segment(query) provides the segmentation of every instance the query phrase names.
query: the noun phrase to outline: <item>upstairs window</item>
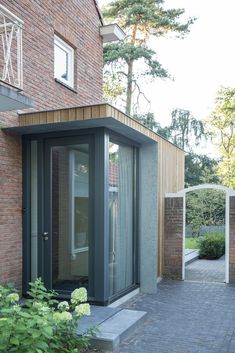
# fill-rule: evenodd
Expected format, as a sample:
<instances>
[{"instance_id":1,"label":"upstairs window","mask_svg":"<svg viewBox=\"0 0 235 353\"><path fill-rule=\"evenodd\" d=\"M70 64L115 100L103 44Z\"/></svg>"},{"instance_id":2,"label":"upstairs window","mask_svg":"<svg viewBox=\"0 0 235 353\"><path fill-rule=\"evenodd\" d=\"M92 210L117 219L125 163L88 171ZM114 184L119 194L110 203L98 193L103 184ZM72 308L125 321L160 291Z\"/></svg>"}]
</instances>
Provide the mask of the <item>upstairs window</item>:
<instances>
[{"instance_id":1,"label":"upstairs window","mask_svg":"<svg viewBox=\"0 0 235 353\"><path fill-rule=\"evenodd\" d=\"M61 82L71 87L72 88L74 88L74 49L60 38L56 35L54 38L54 77Z\"/></svg>"}]
</instances>

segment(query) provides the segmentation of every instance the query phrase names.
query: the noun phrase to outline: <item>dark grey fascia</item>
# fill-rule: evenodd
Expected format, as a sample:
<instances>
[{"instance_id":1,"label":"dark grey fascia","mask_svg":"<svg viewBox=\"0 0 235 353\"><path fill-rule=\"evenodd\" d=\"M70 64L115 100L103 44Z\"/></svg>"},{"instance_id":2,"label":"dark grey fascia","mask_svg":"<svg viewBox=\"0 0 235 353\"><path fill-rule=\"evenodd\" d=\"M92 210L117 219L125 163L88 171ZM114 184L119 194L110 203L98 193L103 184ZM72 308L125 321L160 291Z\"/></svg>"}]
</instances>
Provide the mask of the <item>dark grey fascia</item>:
<instances>
[{"instance_id":1,"label":"dark grey fascia","mask_svg":"<svg viewBox=\"0 0 235 353\"><path fill-rule=\"evenodd\" d=\"M69 121L63 122L42 124L17 127L4 128L3 130L9 133L19 135L43 134L64 131L68 131L84 129L95 128L102 128L102 127L110 129L110 130L128 138L141 144L150 143L157 143L147 136L124 124L111 117L107 118L102 118L90 119L78 121Z\"/></svg>"}]
</instances>

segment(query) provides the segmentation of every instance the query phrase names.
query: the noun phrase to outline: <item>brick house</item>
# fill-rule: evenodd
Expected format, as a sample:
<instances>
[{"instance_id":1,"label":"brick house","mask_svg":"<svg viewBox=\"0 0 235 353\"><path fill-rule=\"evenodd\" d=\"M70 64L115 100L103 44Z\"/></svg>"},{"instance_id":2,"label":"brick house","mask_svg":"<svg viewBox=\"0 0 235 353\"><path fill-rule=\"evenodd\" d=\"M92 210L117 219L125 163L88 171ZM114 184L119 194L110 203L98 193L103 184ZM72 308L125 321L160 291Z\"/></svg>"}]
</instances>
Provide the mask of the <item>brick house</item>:
<instances>
[{"instance_id":1,"label":"brick house","mask_svg":"<svg viewBox=\"0 0 235 353\"><path fill-rule=\"evenodd\" d=\"M164 222L164 193L175 192L183 188L183 175L184 155L181 150L116 109L102 102L102 55L103 41L117 39L120 29L114 26L103 26L101 15L95 0L60 1L2 0L0 10L0 35L5 43L0 50L0 67L2 78L0 82L0 186L0 282L14 282L17 288L27 291L29 281L41 275L47 287L56 289L63 298L77 286L87 286L90 300L103 305L112 301L139 286L143 291L152 292L156 290L156 277L163 274ZM7 57L8 49L12 60Z\"/></svg>"}]
</instances>

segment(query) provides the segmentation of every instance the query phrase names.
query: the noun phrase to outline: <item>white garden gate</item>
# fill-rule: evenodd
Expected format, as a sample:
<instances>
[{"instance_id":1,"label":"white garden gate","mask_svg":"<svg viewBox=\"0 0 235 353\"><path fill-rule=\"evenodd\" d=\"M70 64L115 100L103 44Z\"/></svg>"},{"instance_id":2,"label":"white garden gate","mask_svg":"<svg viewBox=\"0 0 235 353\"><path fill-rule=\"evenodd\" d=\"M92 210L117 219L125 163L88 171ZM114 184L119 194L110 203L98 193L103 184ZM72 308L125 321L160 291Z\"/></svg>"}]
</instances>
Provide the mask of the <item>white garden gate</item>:
<instances>
[{"instance_id":1,"label":"white garden gate","mask_svg":"<svg viewBox=\"0 0 235 353\"><path fill-rule=\"evenodd\" d=\"M197 190L210 189L218 190L226 192L226 200L225 223L225 244L226 242L225 249L226 247L225 254L225 282L230 284L230 267L235 270L235 257L234 260L232 254L230 244L231 239L234 240L235 236L235 228L230 226L235 224L234 220L235 216L234 209L230 207L231 198L235 197L235 190L228 188L228 187L210 184L203 184L184 189L176 193L170 193L166 194L166 199L174 199L183 198L183 210L182 214L183 218L183 223L182 246L182 280L186 279L185 278L185 263L184 259L185 255L185 240L186 206L186 194ZM167 258L165 262L169 261ZM229 255L231 251L231 256Z\"/></svg>"}]
</instances>

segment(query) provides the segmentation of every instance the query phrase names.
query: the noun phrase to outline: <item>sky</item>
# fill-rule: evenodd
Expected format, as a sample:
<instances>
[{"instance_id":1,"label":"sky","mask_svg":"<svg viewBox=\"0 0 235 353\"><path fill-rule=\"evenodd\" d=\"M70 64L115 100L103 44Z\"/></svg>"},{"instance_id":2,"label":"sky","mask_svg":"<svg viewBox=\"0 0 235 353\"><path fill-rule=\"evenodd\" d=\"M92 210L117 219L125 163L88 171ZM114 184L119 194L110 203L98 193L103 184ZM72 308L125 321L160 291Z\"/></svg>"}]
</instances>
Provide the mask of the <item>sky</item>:
<instances>
[{"instance_id":1,"label":"sky","mask_svg":"<svg viewBox=\"0 0 235 353\"><path fill-rule=\"evenodd\" d=\"M160 122L162 126L169 125L171 118L171 111L176 108L189 109L196 119L203 119L207 117L213 109L216 92L221 86L229 87L235 87L235 22L234 18L235 10L235 0L166 0L164 6L171 8L184 8L187 16L198 18L192 26L190 32L184 40L169 38L155 38L150 42L151 46L157 53L157 57L160 62L169 72L174 77L174 81L157 79L153 83L144 86L146 94L151 101L150 111L154 112L156 120ZM98 0L101 6L110 0Z\"/></svg>"}]
</instances>

